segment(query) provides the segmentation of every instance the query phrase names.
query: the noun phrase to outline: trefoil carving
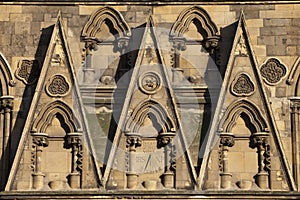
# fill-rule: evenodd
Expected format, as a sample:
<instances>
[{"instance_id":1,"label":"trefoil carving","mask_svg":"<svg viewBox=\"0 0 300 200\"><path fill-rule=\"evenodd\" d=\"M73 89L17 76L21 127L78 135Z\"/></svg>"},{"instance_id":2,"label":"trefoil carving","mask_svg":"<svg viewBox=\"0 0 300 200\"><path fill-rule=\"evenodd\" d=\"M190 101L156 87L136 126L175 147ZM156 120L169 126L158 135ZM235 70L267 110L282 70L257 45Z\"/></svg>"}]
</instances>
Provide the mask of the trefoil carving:
<instances>
[{"instance_id":1,"label":"trefoil carving","mask_svg":"<svg viewBox=\"0 0 300 200\"><path fill-rule=\"evenodd\" d=\"M269 58L266 63L262 65L262 66L260 69L261 74L264 79L265 82L270 85L274 85L278 84L287 73L287 69L286 68L278 59L274 58Z\"/></svg>"},{"instance_id":2,"label":"trefoil carving","mask_svg":"<svg viewBox=\"0 0 300 200\"><path fill-rule=\"evenodd\" d=\"M255 90L255 86L249 75L242 73L235 77L234 81L233 82L231 87L231 91L234 95L239 96L249 96L253 94Z\"/></svg>"},{"instance_id":3,"label":"trefoil carving","mask_svg":"<svg viewBox=\"0 0 300 200\"><path fill-rule=\"evenodd\" d=\"M70 90L71 88L69 83L66 78L63 75L57 74L53 76L49 79L49 80L46 86L46 91L48 94L49 95L53 97L59 97L66 96Z\"/></svg>"}]
</instances>

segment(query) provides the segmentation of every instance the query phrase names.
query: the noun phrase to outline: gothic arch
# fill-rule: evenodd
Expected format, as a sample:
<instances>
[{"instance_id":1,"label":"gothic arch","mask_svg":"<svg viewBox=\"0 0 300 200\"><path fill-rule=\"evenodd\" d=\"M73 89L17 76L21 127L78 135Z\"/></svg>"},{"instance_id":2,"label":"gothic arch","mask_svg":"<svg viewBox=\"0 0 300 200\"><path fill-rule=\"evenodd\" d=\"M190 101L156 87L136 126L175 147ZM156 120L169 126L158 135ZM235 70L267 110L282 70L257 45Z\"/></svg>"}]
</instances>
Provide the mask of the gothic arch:
<instances>
[{"instance_id":1,"label":"gothic arch","mask_svg":"<svg viewBox=\"0 0 300 200\"><path fill-rule=\"evenodd\" d=\"M246 124L249 126L253 127L252 132L265 132L268 130L266 122L259 110L254 104L246 100L242 100L237 102L230 105L225 113L225 114L221 123L221 129L225 132L231 132L232 129L236 122L237 118L241 115L246 115L249 120L251 124Z\"/></svg>"},{"instance_id":2,"label":"gothic arch","mask_svg":"<svg viewBox=\"0 0 300 200\"><path fill-rule=\"evenodd\" d=\"M6 96L10 95L9 87L15 85L12 74L11 69L7 61L4 56L0 52L0 96Z\"/></svg>"},{"instance_id":3,"label":"gothic arch","mask_svg":"<svg viewBox=\"0 0 300 200\"><path fill-rule=\"evenodd\" d=\"M32 128L32 132L44 133L48 127L49 126L56 115L59 115L62 119L66 127L65 129L67 133L77 132L80 127L78 122L76 118L75 119L74 114L71 108L63 102L58 100L51 103L50 103L42 109L37 117L34 121Z\"/></svg>"},{"instance_id":4,"label":"gothic arch","mask_svg":"<svg viewBox=\"0 0 300 200\"><path fill-rule=\"evenodd\" d=\"M175 123L164 108L160 103L153 100L147 100L135 108L130 117L126 125L126 130L130 131L131 132L138 132L139 128L142 126L144 121L149 114L153 114L157 122L160 126L163 132L173 132L177 129Z\"/></svg>"},{"instance_id":5,"label":"gothic arch","mask_svg":"<svg viewBox=\"0 0 300 200\"><path fill-rule=\"evenodd\" d=\"M182 11L179 15L176 21L172 27L171 29L170 36L173 37L182 37L183 35L188 29L191 23L194 23L194 20L198 21L201 25L202 30L200 34L205 38L211 37L216 35L218 31L217 27L208 14L204 9L198 6L193 6ZM198 27L198 31L199 29L200 27Z\"/></svg>"},{"instance_id":6,"label":"gothic arch","mask_svg":"<svg viewBox=\"0 0 300 200\"><path fill-rule=\"evenodd\" d=\"M109 23L112 25L109 30L116 33L117 38L127 37L131 37L131 32L130 28L124 19L120 12L110 7L106 7L99 9L91 15L88 21L84 27L82 33L82 37L85 38L93 38L100 30L103 23Z\"/></svg>"}]
</instances>

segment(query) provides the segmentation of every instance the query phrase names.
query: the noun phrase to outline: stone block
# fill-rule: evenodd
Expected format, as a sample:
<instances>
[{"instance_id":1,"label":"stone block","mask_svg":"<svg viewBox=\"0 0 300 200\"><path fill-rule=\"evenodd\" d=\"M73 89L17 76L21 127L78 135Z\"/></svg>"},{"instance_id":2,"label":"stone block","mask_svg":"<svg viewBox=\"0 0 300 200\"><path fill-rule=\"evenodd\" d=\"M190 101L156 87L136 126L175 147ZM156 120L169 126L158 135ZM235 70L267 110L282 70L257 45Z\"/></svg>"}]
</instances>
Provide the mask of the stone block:
<instances>
[{"instance_id":1,"label":"stone block","mask_svg":"<svg viewBox=\"0 0 300 200\"><path fill-rule=\"evenodd\" d=\"M277 27L282 26L289 26L291 23L292 19L280 18L266 18L268 19L263 19L263 25L266 26L273 26Z\"/></svg>"},{"instance_id":2,"label":"stone block","mask_svg":"<svg viewBox=\"0 0 300 200\"><path fill-rule=\"evenodd\" d=\"M286 87L276 87L276 94L275 92L276 97L285 97L286 95Z\"/></svg>"},{"instance_id":3,"label":"stone block","mask_svg":"<svg viewBox=\"0 0 300 200\"><path fill-rule=\"evenodd\" d=\"M30 22L15 22L15 34L30 34L31 24Z\"/></svg>"},{"instance_id":4,"label":"stone block","mask_svg":"<svg viewBox=\"0 0 300 200\"><path fill-rule=\"evenodd\" d=\"M235 10L236 11L240 11L242 9L246 11L247 10L273 10L275 9L275 5L270 4L267 4L263 5L231 5L230 8L231 11Z\"/></svg>"},{"instance_id":5,"label":"stone block","mask_svg":"<svg viewBox=\"0 0 300 200\"><path fill-rule=\"evenodd\" d=\"M11 13L22 13L22 11L23 7L20 5L11 5L7 8L6 12Z\"/></svg>"},{"instance_id":6,"label":"stone block","mask_svg":"<svg viewBox=\"0 0 300 200\"><path fill-rule=\"evenodd\" d=\"M9 14L7 13L0 13L0 21L9 21Z\"/></svg>"},{"instance_id":7,"label":"stone block","mask_svg":"<svg viewBox=\"0 0 300 200\"><path fill-rule=\"evenodd\" d=\"M262 36L269 35L275 36L278 35L287 35L288 33L288 29L285 27L261 27L260 30L260 32Z\"/></svg>"},{"instance_id":8,"label":"stone block","mask_svg":"<svg viewBox=\"0 0 300 200\"><path fill-rule=\"evenodd\" d=\"M250 27L248 28L253 27L263 27L264 26L263 21L263 19L248 19L250 20L246 20L247 27Z\"/></svg>"},{"instance_id":9,"label":"stone block","mask_svg":"<svg viewBox=\"0 0 300 200\"><path fill-rule=\"evenodd\" d=\"M28 22L32 21L32 14L18 14L12 13L14 14L10 14L10 21L15 22L19 21L20 22Z\"/></svg>"},{"instance_id":10,"label":"stone block","mask_svg":"<svg viewBox=\"0 0 300 200\"><path fill-rule=\"evenodd\" d=\"M286 55L286 45L267 45L267 56L282 56Z\"/></svg>"},{"instance_id":11,"label":"stone block","mask_svg":"<svg viewBox=\"0 0 300 200\"><path fill-rule=\"evenodd\" d=\"M275 10L278 11L282 10L285 11L289 11L294 10L294 4L278 4L276 5L275 6Z\"/></svg>"},{"instance_id":12,"label":"stone block","mask_svg":"<svg viewBox=\"0 0 300 200\"><path fill-rule=\"evenodd\" d=\"M259 36L257 39L257 44L260 45L274 45L275 43L275 36Z\"/></svg>"},{"instance_id":13,"label":"stone block","mask_svg":"<svg viewBox=\"0 0 300 200\"><path fill-rule=\"evenodd\" d=\"M296 56L297 54L297 46L287 46L286 51L287 55L292 56Z\"/></svg>"},{"instance_id":14,"label":"stone block","mask_svg":"<svg viewBox=\"0 0 300 200\"><path fill-rule=\"evenodd\" d=\"M262 56L267 54L267 49L265 45L254 45L253 48L256 55L258 55Z\"/></svg>"}]
</instances>

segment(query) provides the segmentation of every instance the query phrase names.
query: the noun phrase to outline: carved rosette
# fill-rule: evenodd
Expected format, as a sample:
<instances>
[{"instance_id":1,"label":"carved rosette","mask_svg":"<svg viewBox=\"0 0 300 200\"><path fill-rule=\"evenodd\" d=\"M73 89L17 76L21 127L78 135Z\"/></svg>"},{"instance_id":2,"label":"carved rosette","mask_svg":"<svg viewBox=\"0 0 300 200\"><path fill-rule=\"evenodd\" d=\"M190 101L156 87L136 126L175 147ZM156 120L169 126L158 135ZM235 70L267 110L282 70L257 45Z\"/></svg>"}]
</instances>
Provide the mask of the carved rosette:
<instances>
[{"instance_id":1,"label":"carved rosette","mask_svg":"<svg viewBox=\"0 0 300 200\"><path fill-rule=\"evenodd\" d=\"M286 76L287 72L287 71L286 67L282 64L281 64L279 60L275 58L269 58L266 63L261 66L260 70L261 74L264 79L265 82L270 85L275 85L279 83L282 79L282 78Z\"/></svg>"},{"instance_id":2,"label":"carved rosette","mask_svg":"<svg viewBox=\"0 0 300 200\"><path fill-rule=\"evenodd\" d=\"M39 70L39 64L37 60L23 60L18 63L18 66L15 72L15 75L17 79L21 80L24 84L29 85L33 84L38 80Z\"/></svg>"},{"instance_id":3,"label":"carved rosette","mask_svg":"<svg viewBox=\"0 0 300 200\"><path fill-rule=\"evenodd\" d=\"M69 92L71 88L69 83L66 78L63 75L59 74L55 74L57 75L53 75L48 81L46 85L46 91L49 96L55 97L59 97L66 96Z\"/></svg>"},{"instance_id":4,"label":"carved rosette","mask_svg":"<svg viewBox=\"0 0 300 200\"><path fill-rule=\"evenodd\" d=\"M231 87L231 91L234 95L239 96L248 96L252 95L255 91L255 86L249 75L242 73L235 77L235 78L232 83Z\"/></svg>"},{"instance_id":5,"label":"carved rosette","mask_svg":"<svg viewBox=\"0 0 300 200\"><path fill-rule=\"evenodd\" d=\"M154 94L158 92L161 88L162 86L161 82L161 78L160 75L154 72L146 72L148 73L144 73L141 77L140 75L139 82L139 87L141 91L145 93L151 95L149 94Z\"/></svg>"}]
</instances>

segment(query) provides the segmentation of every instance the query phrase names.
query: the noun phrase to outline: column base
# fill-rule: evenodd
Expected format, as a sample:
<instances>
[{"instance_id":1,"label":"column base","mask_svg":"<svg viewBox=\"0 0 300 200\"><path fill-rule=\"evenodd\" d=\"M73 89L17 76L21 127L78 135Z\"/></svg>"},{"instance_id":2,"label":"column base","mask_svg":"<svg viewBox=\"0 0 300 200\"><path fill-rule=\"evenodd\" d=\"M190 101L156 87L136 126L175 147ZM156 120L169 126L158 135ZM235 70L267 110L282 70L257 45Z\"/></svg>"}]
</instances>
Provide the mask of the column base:
<instances>
[{"instance_id":1,"label":"column base","mask_svg":"<svg viewBox=\"0 0 300 200\"><path fill-rule=\"evenodd\" d=\"M220 174L221 178L221 188L226 189L231 187L231 183L232 175L231 173L222 173Z\"/></svg>"},{"instance_id":2,"label":"column base","mask_svg":"<svg viewBox=\"0 0 300 200\"><path fill-rule=\"evenodd\" d=\"M163 184L165 188L173 188L174 186L174 173L172 172L167 172L163 174Z\"/></svg>"},{"instance_id":3,"label":"column base","mask_svg":"<svg viewBox=\"0 0 300 200\"><path fill-rule=\"evenodd\" d=\"M69 184L72 189L80 189L80 178L81 178L79 173L77 172L73 173L70 173L69 176Z\"/></svg>"},{"instance_id":4,"label":"column base","mask_svg":"<svg viewBox=\"0 0 300 200\"><path fill-rule=\"evenodd\" d=\"M32 188L35 189L37 189L38 190L43 188L44 186L44 179L45 175L41 172L36 172L32 174L33 180Z\"/></svg>"},{"instance_id":5,"label":"column base","mask_svg":"<svg viewBox=\"0 0 300 200\"><path fill-rule=\"evenodd\" d=\"M137 180L138 176L136 173L128 173L126 174L127 178L127 188L132 189L136 188L137 184Z\"/></svg>"},{"instance_id":6,"label":"column base","mask_svg":"<svg viewBox=\"0 0 300 200\"><path fill-rule=\"evenodd\" d=\"M256 183L258 186L259 187L262 189L269 189L269 174L266 172L261 172L257 174L256 177Z\"/></svg>"},{"instance_id":7,"label":"column base","mask_svg":"<svg viewBox=\"0 0 300 200\"><path fill-rule=\"evenodd\" d=\"M94 84L95 80L94 81L95 70L91 68L87 68L89 69L83 69L84 75L84 83L87 84Z\"/></svg>"},{"instance_id":8,"label":"column base","mask_svg":"<svg viewBox=\"0 0 300 200\"><path fill-rule=\"evenodd\" d=\"M176 83L180 83L183 79L183 69L179 68L172 68L173 76L173 82Z\"/></svg>"}]
</instances>

